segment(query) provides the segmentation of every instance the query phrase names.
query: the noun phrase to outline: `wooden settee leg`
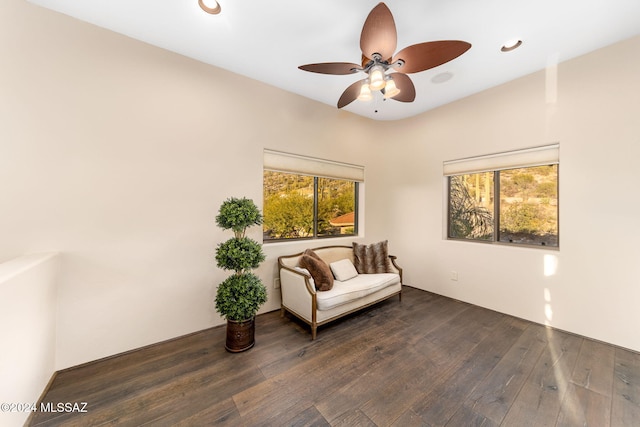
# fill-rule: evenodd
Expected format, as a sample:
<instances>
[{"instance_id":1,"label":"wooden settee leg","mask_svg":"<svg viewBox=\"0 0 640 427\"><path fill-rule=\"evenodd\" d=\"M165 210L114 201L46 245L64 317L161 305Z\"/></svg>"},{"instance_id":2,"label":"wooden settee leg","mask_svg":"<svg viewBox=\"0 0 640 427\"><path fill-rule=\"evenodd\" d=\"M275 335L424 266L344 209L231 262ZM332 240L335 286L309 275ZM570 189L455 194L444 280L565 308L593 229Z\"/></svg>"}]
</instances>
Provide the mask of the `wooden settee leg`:
<instances>
[{"instance_id":1,"label":"wooden settee leg","mask_svg":"<svg viewBox=\"0 0 640 427\"><path fill-rule=\"evenodd\" d=\"M312 340L315 340L317 335L317 324L316 326L315 324L311 326L311 330Z\"/></svg>"}]
</instances>

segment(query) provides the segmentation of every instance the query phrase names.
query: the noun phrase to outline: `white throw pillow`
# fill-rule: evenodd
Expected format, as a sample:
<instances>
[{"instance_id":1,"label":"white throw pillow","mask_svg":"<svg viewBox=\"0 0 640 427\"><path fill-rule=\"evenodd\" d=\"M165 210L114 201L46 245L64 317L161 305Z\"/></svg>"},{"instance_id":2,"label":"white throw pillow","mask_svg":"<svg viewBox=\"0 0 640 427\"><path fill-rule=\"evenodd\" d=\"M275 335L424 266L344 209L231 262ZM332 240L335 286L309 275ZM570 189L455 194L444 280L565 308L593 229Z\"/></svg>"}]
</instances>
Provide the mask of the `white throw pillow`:
<instances>
[{"instance_id":1,"label":"white throw pillow","mask_svg":"<svg viewBox=\"0 0 640 427\"><path fill-rule=\"evenodd\" d=\"M352 262L348 259L342 259L342 260L330 263L330 268L336 280L341 281L346 281L357 276L358 272Z\"/></svg>"},{"instance_id":2,"label":"white throw pillow","mask_svg":"<svg viewBox=\"0 0 640 427\"><path fill-rule=\"evenodd\" d=\"M294 269L295 270L299 272L303 273L307 275L310 275L310 273L308 269L296 266Z\"/></svg>"},{"instance_id":3,"label":"white throw pillow","mask_svg":"<svg viewBox=\"0 0 640 427\"><path fill-rule=\"evenodd\" d=\"M309 279L310 284L314 290L315 288L315 283L313 277L311 277L311 275L308 269L296 266L294 269L295 270L299 272L303 273L308 276L310 276Z\"/></svg>"}]
</instances>

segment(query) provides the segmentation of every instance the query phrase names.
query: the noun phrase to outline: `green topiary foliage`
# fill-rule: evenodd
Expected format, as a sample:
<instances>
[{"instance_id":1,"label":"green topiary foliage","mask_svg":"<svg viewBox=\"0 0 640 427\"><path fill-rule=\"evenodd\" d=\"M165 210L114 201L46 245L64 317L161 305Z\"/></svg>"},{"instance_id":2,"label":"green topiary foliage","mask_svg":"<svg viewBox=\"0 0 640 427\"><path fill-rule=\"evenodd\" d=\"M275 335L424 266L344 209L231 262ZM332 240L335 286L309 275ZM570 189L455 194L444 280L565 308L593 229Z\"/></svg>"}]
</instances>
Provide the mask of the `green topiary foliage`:
<instances>
[{"instance_id":1,"label":"green topiary foliage","mask_svg":"<svg viewBox=\"0 0 640 427\"><path fill-rule=\"evenodd\" d=\"M245 236L246 227L262 224L262 215L256 205L249 199L230 198L223 203L216 218L217 225L224 229L232 229L235 236L223 243L219 244L216 250L216 259L218 267L227 270L232 270L236 272L219 285L216 296L215 305L218 312L228 320L241 321L254 317L260 306L267 301L267 292L266 288L259 278L249 270L257 268L265 258L261 245L257 242Z\"/></svg>"},{"instance_id":2,"label":"green topiary foliage","mask_svg":"<svg viewBox=\"0 0 640 427\"><path fill-rule=\"evenodd\" d=\"M257 312L260 306L266 302L267 298L267 294L266 289L259 278L254 273L243 273L233 275L229 277L219 285L216 297L216 310L223 316L229 320L240 321L246 320L252 318Z\"/></svg>"},{"instance_id":3,"label":"green topiary foliage","mask_svg":"<svg viewBox=\"0 0 640 427\"><path fill-rule=\"evenodd\" d=\"M257 268L262 261L264 261L265 257L260 244L249 238L244 237L240 238L232 238L223 243L219 244L216 251L217 267L227 270L233 270L237 272L241 272L247 270Z\"/></svg>"},{"instance_id":4,"label":"green topiary foliage","mask_svg":"<svg viewBox=\"0 0 640 427\"><path fill-rule=\"evenodd\" d=\"M231 229L234 231L236 237L243 237L246 228L255 225L261 225L263 217L258 208L251 199L243 198L229 198L221 206L216 221L217 225L224 230Z\"/></svg>"}]
</instances>

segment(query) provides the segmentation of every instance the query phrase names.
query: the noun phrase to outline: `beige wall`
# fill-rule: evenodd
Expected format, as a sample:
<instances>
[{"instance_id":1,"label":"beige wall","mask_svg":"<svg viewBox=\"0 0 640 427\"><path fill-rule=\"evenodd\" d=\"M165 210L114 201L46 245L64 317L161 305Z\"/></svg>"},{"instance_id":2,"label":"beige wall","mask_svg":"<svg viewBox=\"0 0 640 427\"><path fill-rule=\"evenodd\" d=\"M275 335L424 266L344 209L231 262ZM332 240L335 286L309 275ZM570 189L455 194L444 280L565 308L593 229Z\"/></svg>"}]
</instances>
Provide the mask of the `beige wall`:
<instances>
[{"instance_id":1,"label":"beige wall","mask_svg":"<svg viewBox=\"0 0 640 427\"><path fill-rule=\"evenodd\" d=\"M404 122L387 124L388 132L398 134L398 126L403 126L404 142L396 144L405 154L392 159L402 173L389 174L390 185L396 187L387 217L403 219L389 222L389 238L395 243L402 261L408 268L406 273L407 281L417 287L640 351L640 337L635 326L640 324L640 311L636 308L640 297L640 253L638 223L640 201L637 196L637 164L640 153L640 57L640 36L559 65L555 79L553 70L543 71L492 89ZM443 238L445 209L443 195L442 161L546 144L560 143L560 251L529 249L449 241ZM557 272L545 275L545 261L557 265ZM450 271L458 271L459 281L450 281Z\"/></svg>"},{"instance_id":2,"label":"beige wall","mask_svg":"<svg viewBox=\"0 0 640 427\"><path fill-rule=\"evenodd\" d=\"M227 275L215 267L214 246L230 236L216 229L214 219L219 204L229 196L247 196L261 204L262 149L267 148L362 164L366 169L366 242L389 238L392 251L399 255L409 284L544 323L544 288L550 289L554 326L640 350L640 339L628 328L640 320L632 301L638 301L638 259L631 211L638 203L626 197L638 148L638 105L631 95L638 92L638 62L624 47L638 51L639 38L560 66L557 104L545 104L545 73L536 74L409 120L397 122L373 122L224 71L176 55L17 0L7 0L0 16L0 219L0 262L29 252L61 251L62 271L58 296L57 370L222 323L212 306L215 287ZM542 274L543 251L448 242L442 238L443 204L441 168L443 160L554 142L561 143L561 251L550 253L558 257L559 273L548 278ZM268 259L258 271L270 290L270 299L262 311L277 309L279 296L271 287L276 255L300 249L301 244L267 246ZM453 268L461 278L455 285L447 279ZM380 131L384 139L372 139Z\"/></svg>"},{"instance_id":3,"label":"beige wall","mask_svg":"<svg viewBox=\"0 0 640 427\"><path fill-rule=\"evenodd\" d=\"M35 252L52 251L61 252L61 275L58 298L58 339L56 368L63 368L223 323L212 307L216 285L228 275L215 266L215 245L231 236L216 227L214 219L221 202L231 196L252 198L262 204L262 149L268 148L368 165L364 149L367 136L366 120L353 115L153 47L18 0L4 2L0 19L0 204L0 261ZM279 309L279 296L272 288L276 252L290 252L281 245L268 249L268 259L258 272L269 287L270 299L261 311ZM260 240L261 232L256 229L252 236ZM379 223L372 212L370 224Z\"/></svg>"},{"instance_id":4,"label":"beige wall","mask_svg":"<svg viewBox=\"0 0 640 427\"><path fill-rule=\"evenodd\" d=\"M24 256L0 263L0 323L3 329L3 343L0 355L0 404L36 403L55 371L56 335L56 279L59 272L59 257L54 253L44 253ZM19 426L23 425L32 407L22 410L0 411L0 424L4 426L14 425Z\"/></svg>"}]
</instances>

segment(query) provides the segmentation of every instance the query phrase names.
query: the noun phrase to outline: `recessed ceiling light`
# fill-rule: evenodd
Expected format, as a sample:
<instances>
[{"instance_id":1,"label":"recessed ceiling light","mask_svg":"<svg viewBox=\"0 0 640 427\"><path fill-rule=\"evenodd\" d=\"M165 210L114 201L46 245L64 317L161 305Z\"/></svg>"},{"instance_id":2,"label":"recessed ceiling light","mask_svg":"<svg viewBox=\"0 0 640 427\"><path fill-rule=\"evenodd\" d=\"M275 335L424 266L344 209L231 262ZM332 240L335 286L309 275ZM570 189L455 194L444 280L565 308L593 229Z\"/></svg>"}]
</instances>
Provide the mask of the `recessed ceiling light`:
<instances>
[{"instance_id":1,"label":"recessed ceiling light","mask_svg":"<svg viewBox=\"0 0 640 427\"><path fill-rule=\"evenodd\" d=\"M212 14L219 14L221 10L221 7L219 3L215 0L198 0L199 6L206 12Z\"/></svg>"},{"instance_id":2,"label":"recessed ceiling light","mask_svg":"<svg viewBox=\"0 0 640 427\"><path fill-rule=\"evenodd\" d=\"M437 84L443 83L448 81L452 78L454 74L448 71L438 74L431 78L431 82Z\"/></svg>"},{"instance_id":3,"label":"recessed ceiling light","mask_svg":"<svg viewBox=\"0 0 640 427\"><path fill-rule=\"evenodd\" d=\"M516 49L522 45L522 40L516 39L515 39L507 41L501 48L501 52L509 52Z\"/></svg>"}]
</instances>

